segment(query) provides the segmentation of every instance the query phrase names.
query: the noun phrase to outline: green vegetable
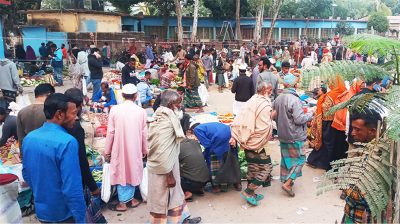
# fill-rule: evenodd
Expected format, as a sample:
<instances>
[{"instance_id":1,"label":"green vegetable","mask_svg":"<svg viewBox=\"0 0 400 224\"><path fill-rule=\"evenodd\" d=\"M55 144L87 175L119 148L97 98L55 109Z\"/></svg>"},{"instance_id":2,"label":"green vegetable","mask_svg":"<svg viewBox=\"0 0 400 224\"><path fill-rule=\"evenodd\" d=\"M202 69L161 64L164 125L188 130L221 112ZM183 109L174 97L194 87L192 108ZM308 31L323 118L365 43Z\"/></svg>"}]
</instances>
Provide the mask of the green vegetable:
<instances>
[{"instance_id":1,"label":"green vegetable","mask_svg":"<svg viewBox=\"0 0 400 224\"><path fill-rule=\"evenodd\" d=\"M92 175L95 181L98 182L102 182L103 170L93 170L92 173Z\"/></svg>"},{"instance_id":2,"label":"green vegetable","mask_svg":"<svg viewBox=\"0 0 400 224\"><path fill-rule=\"evenodd\" d=\"M241 172L241 177L242 179L246 179L247 177L247 173L248 169L246 157L245 156L245 152L242 150L240 150L240 146L238 143L238 155L239 161Z\"/></svg>"},{"instance_id":3,"label":"green vegetable","mask_svg":"<svg viewBox=\"0 0 400 224\"><path fill-rule=\"evenodd\" d=\"M177 69L177 68L176 64L170 64L169 67L169 69Z\"/></svg>"},{"instance_id":4,"label":"green vegetable","mask_svg":"<svg viewBox=\"0 0 400 224\"><path fill-rule=\"evenodd\" d=\"M100 154L96 151L95 151L90 147L87 145L85 145L86 150L86 154L91 156L90 152L91 153L95 156L93 157L97 158Z\"/></svg>"},{"instance_id":5,"label":"green vegetable","mask_svg":"<svg viewBox=\"0 0 400 224\"><path fill-rule=\"evenodd\" d=\"M160 84L160 80L158 79L154 79L150 81L150 83L154 84L158 87Z\"/></svg>"}]
</instances>

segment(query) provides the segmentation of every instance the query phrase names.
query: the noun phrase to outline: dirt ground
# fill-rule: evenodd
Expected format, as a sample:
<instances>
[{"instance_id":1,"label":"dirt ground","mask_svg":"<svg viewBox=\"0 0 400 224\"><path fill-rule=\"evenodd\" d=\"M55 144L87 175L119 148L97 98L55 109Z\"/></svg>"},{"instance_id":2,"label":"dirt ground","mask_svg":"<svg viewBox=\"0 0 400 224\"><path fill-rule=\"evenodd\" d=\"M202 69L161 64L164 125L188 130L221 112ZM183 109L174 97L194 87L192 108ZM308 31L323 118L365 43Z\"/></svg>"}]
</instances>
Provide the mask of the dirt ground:
<instances>
[{"instance_id":1,"label":"dirt ground","mask_svg":"<svg viewBox=\"0 0 400 224\"><path fill-rule=\"evenodd\" d=\"M279 179L272 181L272 186L265 188L259 188L256 192L264 195L265 197L258 206L250 206L232 186L229 186L228 192L217 195L206 193L204 197L194 196L194 201L187 204L193 217L202 216L202 223L226 223L230 222L237 223L335 223L336 219L340 224L343 212L345 202L339 198L341 191L335 191L326 193L319 196L316 195L316 187L318 183L313 182L313 177L319 177L324 174L324 170L310 168L307 164L303 169L303 176L296 179L293 190L297 196L291 197L281 189L282 184ZM125 212L114 212L107 209L104 205L102 211L109 223L146 223L149 217L149 213L146 208L146 204L142 203L138 208L130 209ZM232 108L234 100L234 95L228 89L224 89L224 93L218 93L216 85L210 86L210 98L209 102L210 106L204 108L205 112L212 112L225 113L232 112ZM279 141L275 140L270 146L271 158L280 164L280 152ZM71 86L71 81L65 81L65 86L56 88L57 92L63 92ZM39 223L33 214L32 216L23 218L25 223ZM274 167L272 174L279 177L279 165ZM303 214L298 214L299 208L306 208ZM152 109L147 109L148 113L153 113ZM191 115L194 111L186 111ZM243 189L247 183L243 181ZM117 203L116 200L110 203Z\"/></svg>"}]
</instances>

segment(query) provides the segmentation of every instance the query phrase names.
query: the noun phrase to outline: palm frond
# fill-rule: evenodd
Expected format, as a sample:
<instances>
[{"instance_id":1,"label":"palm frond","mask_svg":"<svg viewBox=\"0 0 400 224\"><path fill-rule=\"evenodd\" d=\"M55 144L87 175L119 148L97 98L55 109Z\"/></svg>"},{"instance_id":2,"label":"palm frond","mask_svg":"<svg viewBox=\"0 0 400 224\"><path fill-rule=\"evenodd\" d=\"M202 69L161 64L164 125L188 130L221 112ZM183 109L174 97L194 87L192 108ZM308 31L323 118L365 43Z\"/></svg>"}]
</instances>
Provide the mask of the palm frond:
<instances>
[{"instance_id":1,"label":"palm frond","mask_svg":"<svg viewBox=\"0 0 400 224\"><path fill-rule=\"evenodd\" d=\"M306 90L313 78L318 77L323 81L327 83L329 82L329 78L335 78L336 74L340 75L344 81L351 81L355 78L359 78L365 81L370 81L374 78L379 78L383 79L387 76L391 76L390 72L389 72L376 65L365 63L361 61L341 60L343 61L324 62L316 66L305 68L298 69L301 75L303 87Z\"/></svg>"},{"instance_id":2,"label":"palm frond","mask_svg":"<svg viewBox=\"0 0 400 224\"><path fill-rule=\"evenodd\" d=\"M388 57L394 54L394 49L399 52L400 48L400 41L384 37L378 35L366 34L357 34L347 37L343 38L343 43L345 47L351 49L356 50L357 53L362 54L366 54L375 56L379 58L383 58Z\"/></svg>"},{"instance_id":3,"label":"palm frond","mask_svg":"<svg viewBox=\"0 0 400 224\"><path fill-rule=\"evenodd\" d=\"M386 102L385 101L385 93L371 93L369 94L360 94L356 96L354 96L350 99L345 102L336 105L329 109L326 115L329 115L341 110L345 108L348 108L349 113L352 114L355 109L359 112L365 113L365 111L375 111L379 113L384 113L383 106Z\"/></svg>"}]
</instances>

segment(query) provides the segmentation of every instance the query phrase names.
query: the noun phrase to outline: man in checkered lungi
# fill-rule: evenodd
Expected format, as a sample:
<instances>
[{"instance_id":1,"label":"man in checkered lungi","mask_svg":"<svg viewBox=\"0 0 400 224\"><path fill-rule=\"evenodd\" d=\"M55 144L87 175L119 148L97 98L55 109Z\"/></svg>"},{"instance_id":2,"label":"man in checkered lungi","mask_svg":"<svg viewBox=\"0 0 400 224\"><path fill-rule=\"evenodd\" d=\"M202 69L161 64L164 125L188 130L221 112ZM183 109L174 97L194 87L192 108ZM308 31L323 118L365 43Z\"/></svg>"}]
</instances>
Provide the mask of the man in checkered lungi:
<instances>
[{"instance_id":1,"label":"man in checkered lungi","mask_svg":"<svg viewBox=\"0 0 400 224\"><path fill-rule=\"evenodd\" d=\"M284 92L275 99L273 108L277 111L277 117L276 121L277 125L278 136L281 148L281 181L283 184L282 189L287 192L290 196L294 197L295 195L292 189L293 182L297 177L302 175L301 171L306 161L306 153L304 145L304 142L307 138L307 122L313 118L313 112L304 113L302 102L296 92L297 84L300 78L292 74L289 74L284 77Z\"/></svg>"},{"instance_id":2,"label":"man in checkered lungi","mask_svg":"<svg viewBox=\"0 0 400 224\"><path fill-rule=\"evenodd\" d=\"M150 211L150 218L148 223L183 223L181 222L198 223L202 220L200 217L189 219L190 213L184 199L184 193L181 187L180 169L179 162L180 143L185 137L179 120L182 116L181 109L182 103L182 99L177 92L166 90L161 95L161 105L147 122L148 124L148 145L149 149L147 165L148 171L148 182L149 188L147 205Z\"/></svg>"}]
</instances>

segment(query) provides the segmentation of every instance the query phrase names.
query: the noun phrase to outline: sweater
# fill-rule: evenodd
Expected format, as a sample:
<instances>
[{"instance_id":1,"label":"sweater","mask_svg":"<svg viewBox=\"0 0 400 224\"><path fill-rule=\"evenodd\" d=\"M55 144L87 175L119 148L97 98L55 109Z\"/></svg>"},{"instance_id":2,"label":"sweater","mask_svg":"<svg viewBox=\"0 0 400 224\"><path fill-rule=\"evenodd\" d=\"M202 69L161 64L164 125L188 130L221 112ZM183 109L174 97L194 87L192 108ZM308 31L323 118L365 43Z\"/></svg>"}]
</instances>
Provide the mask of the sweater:
<instances>
[{"instance_id":1,"label":"sweater","mask_svg":"<svg viewBox=\"0 0 400 224\"><path fill-rule=\"evenodd\" d=\"M245 74L240 74L239 77L237 77L233 83L232 90L231 88L232 93L236 93L235 96L235 100L241 102L245 102L249 100L254 94L254 87L252 79Z\"/></svg>"},{"instance_id":2,"label":"sweater","mask_svg":"<svg viewBox=\"0 0 400 224\"><path fill-rule=\"evenodd\" d=\"M89 55L88 58L88 65L91 75L91 79L102 79L103 77L102 62L101 58L98 58L94 55Z\"/></svg>"},{"instance_id":3,"label":"sweater","mask_svg":"<svg viewBox=\"0 0 400 224\"><path fill-rule=\"evenodd\" d=\"M10 91L23 91L23 88L20 82L18 71L16 66L15 63L10 60L6 58L2 59L0 59L0 89Z\"/></svg>"},{"instance_id":4,"label":"sweater","mask_svg":"<svg viewBox=\"0 0 400 224\"><path fill-rule=\"evenodd\" d=\"M121 79L122 77L122 84L125 85L130 83L135 85L136 86L140 81L136 76L134 73L135 73L135 68L132 69L129 65L130 64L126 64L123 68L121 72L122 74Z\"/></svg>"},{"instance_id":5,"label":"sweater","mask_svg":"<svg viewBox=\"0 0 400 224\"><path fill-rule=\"evenodd\" d=\"M201 59L203 64L204 64L206 72L207 71L211 71L213 63L213 62L210 56L206 55L201 58L203 59Z\"/></svg>"}]
</instances>

